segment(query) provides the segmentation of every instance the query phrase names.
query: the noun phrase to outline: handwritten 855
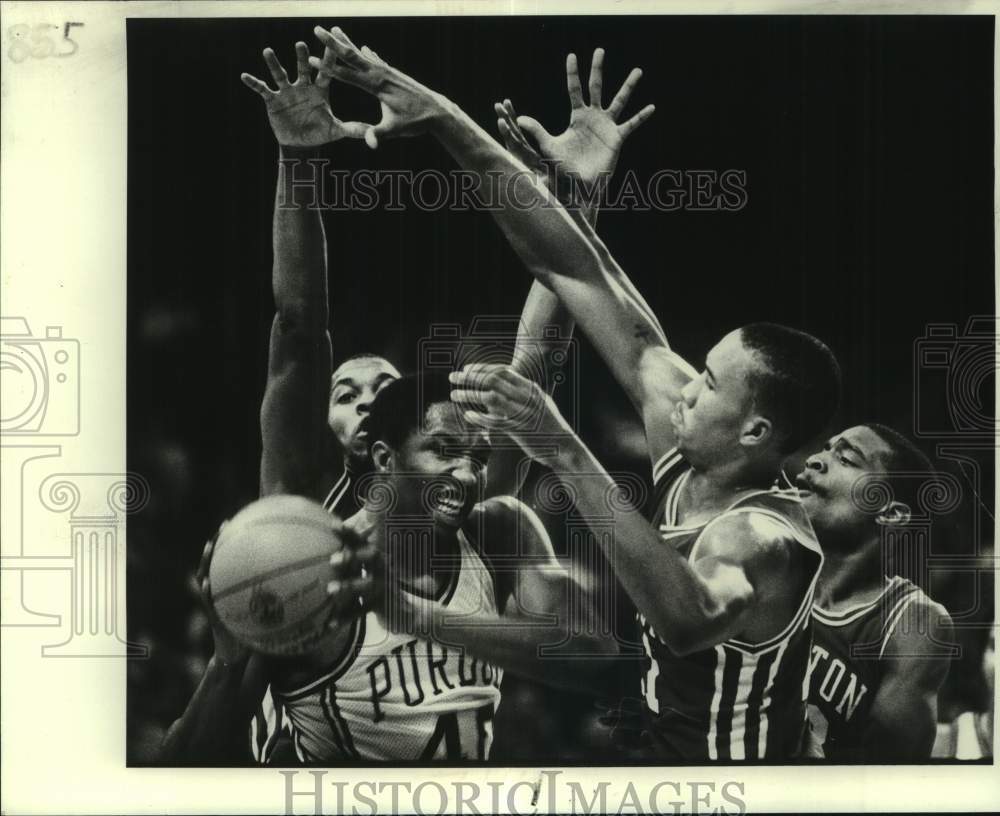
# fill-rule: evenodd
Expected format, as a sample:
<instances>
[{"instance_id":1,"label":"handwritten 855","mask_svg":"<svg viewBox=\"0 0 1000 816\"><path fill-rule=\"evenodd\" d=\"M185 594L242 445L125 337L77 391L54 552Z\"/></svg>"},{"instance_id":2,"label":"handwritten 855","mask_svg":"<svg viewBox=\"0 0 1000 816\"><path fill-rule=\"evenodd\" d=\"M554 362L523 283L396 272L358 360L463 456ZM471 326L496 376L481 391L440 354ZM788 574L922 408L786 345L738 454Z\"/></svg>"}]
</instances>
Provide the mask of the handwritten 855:
<instances>
[{"instance_id":1,"label":"handwritten 855","mask_svg":"<svg viewBox=\"0 0 1000 816\"><path fill-rule=\"evenodd\" d=\"M71 28L85 25L80 22L65 22L62 27L54 24L38 24L31 26L24 24L13 25L8 28L8 56L14 62L19 63L29 58L43 59L49 57L67 57L76 53L80 45L70 37ZM53 31L57 32L61 29L62 33L61 39Z\"/></svg>"}]
</instances>

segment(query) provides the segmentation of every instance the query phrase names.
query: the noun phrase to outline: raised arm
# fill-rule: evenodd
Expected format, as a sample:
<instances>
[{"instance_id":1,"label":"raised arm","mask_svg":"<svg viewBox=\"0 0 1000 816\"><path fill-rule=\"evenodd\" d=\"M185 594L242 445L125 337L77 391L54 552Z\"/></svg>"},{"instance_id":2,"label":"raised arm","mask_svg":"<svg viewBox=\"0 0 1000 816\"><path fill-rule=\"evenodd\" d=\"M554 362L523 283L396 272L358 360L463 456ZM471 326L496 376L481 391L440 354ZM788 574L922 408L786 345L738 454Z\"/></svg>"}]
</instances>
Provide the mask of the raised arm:
<instances>
[{"instance_id":1,"label":"raised arm","mask_svg":"<svg viewBox=\"0 0 1000 816\"><path fill-rule=\"evenodd\" d=\"M334 116L328 103L329 79L321 74L313 84L305 43L296 43L297 78L292 82L270 48L263 55L278 90L245 73L240 78L264 99L269 120L279 146L278 179L273 218L273 262L272 285L276 312L271 330L267 382L261 409L262 456L261 467L261 494L290 493L309 495L315 493L324 465L324 439L331 374L331 342L328 329L327 256L326 238L317 199L319 166L307 164L321 145L347 137L361 138L365 130L360 123L343 123Z\"/></svg>"},{"instance_id":2,"label":"raised arm","mask_svg":"<svg viewBox=\"0 0 1000 816\"><path fill-rule=\"evenodd\" d=\"M584 104L575 54L568 55L566 67L570 120L564 132L554 136L535 120L526 116L518 117L509 99L495 105L498 129L508 151L535 173L536 177L559 199L575 222L596 229L600 198L616 167L625 139L615 123L642 74L634 68L608 108L602 108L600 97L603 80L604 49L597 48L593 55L590 80L591 103ZM566 358L575 322L556 294L537 279L532 284L522 311L515 353L511 364L514 370L553 393L557 372L554 361ZM521 450L515 447L498 447L490 459L486 495L517 495L527 472ZM525 131L531 135L535 145L527 138Z\"/></svg>"},{"instance_id":3,"label":"raised arm","mask_svg":"<svg viewBox=\"0 0 1000 816\"><path fill-rule=\"evenodd\" d=\"M624 274L593 230L583 223L577 223L525 166L489 136L453 103L380 60L368 49L358 50L337 27L330 32L317 27L316 34L335 57L312 62L321 72L369 91L381 101L382 120L364 134L369 146L376 146L380 137L415 135L429 130L464 168L474 171L498 207L493 216L533 275L556 294L590 338L640 412L646 427L651 456L655 460L673 444L673 431L667 419L683 387L694 375L693 369L669 349L663 330L645 305L637 300ZM623 138L642 121L643 113L616 127Z\"/></svg>"},{"instance_id":4,"label":"raised arm","mask_svg":"<svg viewBox=\"0 0 1000 816\"><path fill-rule=\"evenodd\" d=\"M746 514L716 522L703 534L698 558L693 564L664 542L640 511L618 498L618 487L584 443L573 433L548 396L532 383L504 366L470 366L452 375L452 400L466 408L465 420L485 429L504 429L530 455L552 468L572 494L577 511L587 519L613 520L614 539L599 535L597 539L628 594L668 648L681 655L717 644L747 629L759 608L781 591L781 581L791 580L789 550L784 532L762 515ZM555 441L558 454L549 455Z\"/></svg>"}]
</instances>

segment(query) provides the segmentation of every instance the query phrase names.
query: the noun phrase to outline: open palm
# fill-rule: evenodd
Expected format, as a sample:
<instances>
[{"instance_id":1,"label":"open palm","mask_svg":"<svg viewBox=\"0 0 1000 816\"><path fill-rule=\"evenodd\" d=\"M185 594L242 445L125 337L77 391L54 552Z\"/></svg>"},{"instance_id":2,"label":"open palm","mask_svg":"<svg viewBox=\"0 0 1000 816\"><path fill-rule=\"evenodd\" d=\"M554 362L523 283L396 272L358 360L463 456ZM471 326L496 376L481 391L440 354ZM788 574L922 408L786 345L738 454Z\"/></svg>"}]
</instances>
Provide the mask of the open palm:
<instances>
[{"instance_id":1,"label":"open palm","mask_svg":"<svg viewBox=\"0 0 1000 816\"><path fill-rule=\"evenodd\" d=\"M553 136L536 120L527 116L515 116L512 104L507 100L495 108L500 118L499 126L508 148L531 168L536 169L544 162L555 163L560 171L579 178L588 188L602 180L606 180L615 169L622 146L629 135L651 116L655 109L653 105L648 105L624 123L617 122L642 74L641 69L633 69L623 85L606 109L602 103L604 50L599 48L594 51L589 82L589 102L585 102L575 54L570 54L566 61L567 85L571 108L569 125L563 133ZM537 144L537 151L524 138L524 133L531 135Z\"/></svg>"},{"instance_id":2,"label":"open palm","mask_svg":"<svg viewBox=\"0 0 1000 816\"><path fill-rule=\"evenodd\" d=\"M241 74L241 80L264 99L271 127L280 145L300 147L315 147L344 138L363 138L366 126L359 122L343 122L334 115L328 102L330 78L321 74L312 82L308 47L300 41L296 44L297 66L297 78L292 82L272 50L268 47L262 54L277 88L275 92L266 83L249 74Z\"/></svg>"}]
</instances>

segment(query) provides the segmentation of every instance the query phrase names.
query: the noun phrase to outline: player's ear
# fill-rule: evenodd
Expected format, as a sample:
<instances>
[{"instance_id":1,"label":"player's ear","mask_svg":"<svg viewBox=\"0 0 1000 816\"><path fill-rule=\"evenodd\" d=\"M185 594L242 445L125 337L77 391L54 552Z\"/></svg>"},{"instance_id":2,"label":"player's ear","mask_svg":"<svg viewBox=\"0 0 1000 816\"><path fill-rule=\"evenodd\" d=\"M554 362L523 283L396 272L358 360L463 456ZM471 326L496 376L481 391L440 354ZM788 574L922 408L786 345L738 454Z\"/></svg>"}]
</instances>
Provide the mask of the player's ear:
<instances>
[{"instance_id":1,"label":"player's ear","mask_svg":"<svg viewBox=\"0 0 1000 816\"><path fill-rule=\"evenodd\" d=\"M393 454L390 448L382 441L377 441L371 445L371 457L375 470L383 473L389 471L391 467Z\"/></svg>"},{"instance_id":2,"label":"player's ear","mask_svg":"<svg viewBox=\"0 0 1000 816\"><path fill-rule=\"evenodd\" d=\"M881 510L876 518L877 522L881 524L906 524L910 519L912 514L908 505L903 502L892 500Z\"/></svg>"},{"instance_id":3,"label":"player's ear","mask_svg":"<svg viewBox=\"0 0 1000 816\"><path fill-rule=\"evenodd\" d=\"M773 434L773 426L770 420L765 417L758 415L750 415L744 422L741 432L741 443L748 446L759 446L764 444L772 438Z\"/></svg>"}]
</instances>

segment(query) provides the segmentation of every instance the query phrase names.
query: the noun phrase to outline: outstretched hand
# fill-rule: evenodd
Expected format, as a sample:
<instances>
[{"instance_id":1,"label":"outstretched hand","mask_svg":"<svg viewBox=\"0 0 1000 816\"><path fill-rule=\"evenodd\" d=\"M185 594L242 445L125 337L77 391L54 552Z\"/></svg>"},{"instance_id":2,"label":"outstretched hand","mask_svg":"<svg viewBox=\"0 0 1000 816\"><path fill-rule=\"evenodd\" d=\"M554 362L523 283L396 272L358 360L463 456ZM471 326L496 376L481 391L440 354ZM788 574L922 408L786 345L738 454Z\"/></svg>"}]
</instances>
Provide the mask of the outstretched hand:
<instances>
[{"instance_id":1,"label":"outstretched hand","mask_svg":"<svg viewBox=\"0 0 1000 816\"><path fill-rule=\"evenodd\" d=\"M343 122L334 115L329 104L329 77L320 73L313 82L308 48L304 42L297 42L295 47L297 59L297 75L295 81L291 80L272 49L266 48L262 54L278 90L273 90L263 81L247 73L241 74L241 81L264 99L270 123L279 144L294 147L314 147L344 138L363 138L367 126L359 122Z\"/></svg>"},{"instance_id":2,"label":"outstretched hand","mask_svg":"<svg viewBox=\"0 0 1000 816\"><path fill-rule=\"evenodd\" d=\"M378 98L381 110L381 120L377 125L365 125L364 137L370 148L377 149L380 138L413 136L426 132L429 122L443 110L443 97L422 85L407 75L390 66L366 45L358 49L338 26L328 31L318 26L313 31L326 49L323 58L309 57L308 61L328 82L330 77L358 87Z\"/></svg>"},{"instance_id":3,"label":"outstretched hand","mask_svg":"<svg viewBox=\"0 0 1000 816\"><path fill-rule=\"evenodd\" d=\"M553 136L536 120L527 116L517 116L509 99L495 105L500 133L508 149L531 169L538 172L544 161L556 164L559 170L577 178L589 189L609 176L614 171L624 141L653 114L655 108L651 103L623 123L617 123L642 74L640 69L634 68L606 109L602 103L604 50L599 48L594 50L589 81L589 101L585 102L575 54L569 54L566 61L567 85L571 108L569 125L563 133ZM537 142L537 151L525 137L525 132Z\"/></svg>"},{"instance_id":4,"label":"outstretched hand","mask_svg":"<svg viewBox=\"0 0 1000 816\"><path fill-rule=\"evenodd\" d=\"M551 397L536 383L513 370L510 366L494 364L471 364L458 371L450 372L449 379L452 385L451 400L464 409L464 418L468 423L489 431L507 433L530 457L542 459L550 455L553 440L573 434Z\"/></svg>"}]
</instances>

